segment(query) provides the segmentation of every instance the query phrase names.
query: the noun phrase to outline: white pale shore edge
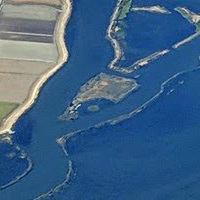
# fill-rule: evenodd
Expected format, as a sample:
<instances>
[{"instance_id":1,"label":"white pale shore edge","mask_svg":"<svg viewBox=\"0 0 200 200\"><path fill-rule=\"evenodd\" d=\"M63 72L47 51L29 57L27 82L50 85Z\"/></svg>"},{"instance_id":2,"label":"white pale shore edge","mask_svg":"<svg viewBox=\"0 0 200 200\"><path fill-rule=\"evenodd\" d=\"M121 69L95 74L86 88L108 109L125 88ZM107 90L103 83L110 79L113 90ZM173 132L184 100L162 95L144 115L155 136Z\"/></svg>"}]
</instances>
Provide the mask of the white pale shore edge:
<instances>
[{"instance_id":1,"label":"white pale shore edge","mask_svg":"<svg viewBox=\"0 0 200 200\"><path fill-rule=\"evenodd\" d=\"M127 73L125 74L131 73L137 69L139 67L146 65L151 61L155 60L164 55L168 53L169 53L170 50L169 49L161 50L150 55L144 58L137 61L128 67L120 67L116 66L117 61L123 56L123 52L117 39L113 38L111 34L112 34L112 30L114 29L115 23L116 22L119 15L120 9L122 7L120 7L123 1L124 0L118 0L117 4L110 19L110 22L108 27L106 36L109 41L110 41L113 47L114 51L114 59L109 63L108 68L121 73ZM164 7L154 6L153 7L153 8L162 9L164 9ZM149 8L151 8L150 6Z\"/></svg>"},{"instance_id":2,"label":"white pale shore edge","mask_svg":"<svg viewBox=\"0 0 200 200\"><path fill-rule=\"evenodd\" d=\"M71 0L62 0L62 12L60 15L55 27L54 36L54 40L58 50L59 56L58 60L55 66L54 66L46 72L42 74L41 75L35 82L31 88L27 99L10 114L3 122L0 128L0 135L5 134L9 134L13 133L12 128L13 126L22 114L28 110L34 103L39 94L40 90L43 85L54 73L60 69L67 60L68 58L68 52L66 48L65 43L64 37L66 25L68 22L71 15L72 7L72 5Z\"/></svg>"},{"instance_id":3,"label":"white pale shore edge","mask_svg":"<svg viewBox=\"0 0 200 200\"><path fill-rule=\"evenodd\" d=\"M107 38L111 43L114 49L114 54L115 54L114 58L111 62L108 67L111 69L115 69L115 65L117 62L122 56L122 51L119 43L114 37L113 39L111 35L112 29L114 26L119 14L120 6L123 0L118 0L117 4L112 15L110 19L110 23L107 30Z\"/></svg>"},{"instance_id":4,"label":"white pale shore edge","mask_svg":"<svg viewBox=\"0 0 200 200\"><path fill-rule=\"evenodd\" d=\"M200 32L199 31L197 32L196 33L191 35L185 39L173 45L172 48L176 49L185 44L200 36Z\"/></svg>"}]
</instances>

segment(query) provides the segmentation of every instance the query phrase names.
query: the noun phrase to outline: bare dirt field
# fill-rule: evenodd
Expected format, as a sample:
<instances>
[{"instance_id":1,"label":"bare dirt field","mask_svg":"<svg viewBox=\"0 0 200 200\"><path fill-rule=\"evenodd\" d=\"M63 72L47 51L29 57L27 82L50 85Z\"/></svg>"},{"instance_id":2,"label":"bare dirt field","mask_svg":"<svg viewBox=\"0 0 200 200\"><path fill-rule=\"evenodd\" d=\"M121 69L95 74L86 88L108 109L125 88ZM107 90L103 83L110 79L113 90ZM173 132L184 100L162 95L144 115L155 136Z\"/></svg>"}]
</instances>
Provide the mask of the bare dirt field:
<instances>
[{"instance_id":1,"label":"bare dirt field","mask_svg":"<svg viewBox=\"0 0 200 200\"><path fill-rule=\"evenodd\" d=\"M55 62L56 61L58 56L57 54L57 50L55 44L47 43L41 43L21 41L5 40L0 40L0 58L12 59L21 60L28 60L50 62Z\"/></svg>"},{"instance_id":2,"label":"bare dirt field","mask_svg":"<svg viewBox=\"0 0 200 200\"><path fill-rule=\"evenodd\" d=\"M61 5L61 1L59 0L41 0L43 1L39 0L9 0L6 2L18 4L24 3L39 4L44 4L51 5L55 6L53 5L57 6Z\"/></svg>"},{"instance_id":3,"label":"bare dirt field","mask_svg":"<svg viewBox=\"0 0 200 200\"><path fill-rule=\"evenodd\" d=\"M8 73L0 73L0 102L19 103L19 104L23 102L28 95L30 87L36 79L37 75L16 74Z\"/></svg>"},{"instance_id":4,"label":"bare dirt field","mask_svg":"<svg viewBox=\"0 0 200 200\"><path fill-rule=\"evenodd\" d=\"M0 73L12 73L25 74L29 74L38 75L46 71L50 68L54 66L55 64L55 62L48 62L30 61L20 60L4 59L0 59Z\"/></svg>"},{"instance_id":5,"label":"bare dirt field","mask_svg":"<svg viewBox=\"0 0 200 200\"><path fill-rule=\"evenodd\" d=\"M4 17L11 18L17 18L35 20L42 20L51 21L56 19L57 14L58 10L56 8L44 5L35 5L23 4L19 5L5 4L2 9L1 11L1 15Z\"/></svg>"}]
</instances>

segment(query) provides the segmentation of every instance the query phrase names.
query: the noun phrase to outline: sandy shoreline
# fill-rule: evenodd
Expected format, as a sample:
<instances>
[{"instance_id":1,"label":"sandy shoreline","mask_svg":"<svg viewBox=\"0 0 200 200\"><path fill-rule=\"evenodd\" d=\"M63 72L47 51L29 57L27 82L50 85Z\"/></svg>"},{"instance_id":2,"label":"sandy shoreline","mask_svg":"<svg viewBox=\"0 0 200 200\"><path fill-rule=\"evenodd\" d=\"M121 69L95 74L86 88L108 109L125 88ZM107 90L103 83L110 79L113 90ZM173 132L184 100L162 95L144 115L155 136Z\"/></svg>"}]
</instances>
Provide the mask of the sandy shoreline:
<instances>
[{"instance_id":1,"label":"sandy shoreline","mask_svg":"<svg viewBox=\"0 0 200 200\"><path fill-rule=\"evenodd\" d=\"M143 58L135 62L131 65L127 67L120 67L116 66L116 63L122 58L123 54L123 52L117 39L113 38L111 35L115 27L115 23L117 20L120 13L121 5L123 2L123 0L118 0L117 4L110 19L110 23L108 27L106 37L111 43L113 47L114 51L114 59L112 60L108 66L109 69L122 73L129 74L127 73L131 73L138 68L144 65L149 64L147 63L158 58L163 55L164 55L170 51L167 49L155 52L146 57Z\"/></svg>"},{"instance_id":2,"label":"sandy shoreline","mask_svg":"<svg viewBox=\"0 0 200 200\"><path fill-rule=\"evenodd\" d=\"M56 65L54 66L46 72L42 74L41 75L35 82L32 86L29 93L28 98L18 107L4 120L0 128L0 135L13 133L12 128L13 126L22 114L28 110L34 103L39 94L40 90L40 89L43 85L54 73L60 69L67 60L68 58L68 52L66 48L65 43L64 37L66 25L68 22L71 15L72 5L71 0L61 0L62 2L62 12L59 17L57 22L56 25L54 33L54 41L57 47L59 57Z\"/></svg>"},{"instance_id":3,"label":"sandy shoreline","mask_svg":"<svg viewBox=\"0 0 200 200\"><path fill-rule=\"evenodd\" d=\"M106 33L107 38L111 43L114 49L114 54L115 54L114 58L108 66L110 69L114 69L115 71L115 65L117 62L122 56L122 51L119 43L116 39L111 36L112 30L115 26L115 22L117 19L118 18L121 4L124 1L122 0L118 0L117 4L112 15L110 19L110 23L107 30L107 35Z\"/></svg>"}]
</instances>

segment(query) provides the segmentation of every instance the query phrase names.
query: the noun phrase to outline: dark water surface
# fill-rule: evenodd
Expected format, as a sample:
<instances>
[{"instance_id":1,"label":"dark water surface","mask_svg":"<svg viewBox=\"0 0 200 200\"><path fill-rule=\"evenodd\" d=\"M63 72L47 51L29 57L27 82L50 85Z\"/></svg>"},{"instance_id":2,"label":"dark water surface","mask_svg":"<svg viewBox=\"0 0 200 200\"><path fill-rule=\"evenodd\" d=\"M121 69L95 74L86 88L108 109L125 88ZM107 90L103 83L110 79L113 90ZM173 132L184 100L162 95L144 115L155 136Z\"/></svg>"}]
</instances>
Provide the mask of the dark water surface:
<instances>
[{"instance_id":1,"label":"dark water surface","mask_svg":"<svg viewBox=\"0 0 200 200\"><path fill-rule=\"evenodd\" d=\"M87 80L101 71L109 62L113 56L112 54L113 50L109 42L105 38L106 29L109 23L109 19L115 4L115 0L107 1L92 1L78 0L73 3L73 13L67 28L66 38L70 55L69 61L43 88L35 106L30 111L20 118L15 127L16 134L14 140L24 148L30 156L34 163L34 169L31 173L16 184L0 192L0 200L15 200L13 199L24 200L33 199L44 192L48 192L51 188L62 182L65 178L68 171L68 161L59 145L56 142L56 137L60 136L68 131L73 124L68 124L64 122L60 122L57 118L65 109L67 105L71 100L80 86ZM21 169L16 168L15 170L20 172L23 166L21 164ZM77 125L72 129L80 129ZM2 165L7 164L1 159ZM86 127L89 125L81 123ZM11 178L8 176L7 181Z\"/></svg>"},{"instance_id":2,"label":"dark water surface","mask_svg":"<svg viewBox=\"0 0 200 200\"><path fill-rule=\"evenodd\" d=\"M195 69L199 66L200 38L198 38L152 63L128 77L139 75L137 82L141 85L140 90L131 94L119 104L114 105L110 103L97 113L87 114L82 113L79 119L73 122L58 121L58 116L62 114L82 85L92 77L102 72L112 73L105 68L113 58L113 50L110 42L105 39L106 31L116 0L103 0L99 1L89 0L75 0L73 4L73 12L66 33L66 42L70 55L68 63L54 76L48 81L42 89L41 94L33 108L21 117L15 127L16 133L14 137L15 143L20 145L27 153L34 162L34 168L30 173L16 184L0 192L0 200L27 200L32 199L48 191L64 181L68 170L68 160L72 160L74 169L71 182L64 190L54 193L50 199L75 200L90 200L113 199L128 200L137 199L141 200L152 199L199 199L199 174L200 160L197 155L200 150L198 135L199 131L199 100L200 94L199 89L200 71ZM170 78L179 73L181 74L165 84L165 90L156 101L137 115L114 126L106 125L98 129L90 129L69 139L66 145L70 157L66 157L60 146L56 142L56 138L75 130L86 129L98 123L130 112L147 102L160 91L161 85ZM16 158L9 162L7 158L0 161L0 173L9 173L0 182L1 186L23 171L27 164L26 160L22 161ZM0 144L1 151L14 151L4 144ZM192 29L189 23L188 30L184 33L189 35ZM177 23L172 23L172 27L176 30ZM16 168L10 174L10 168ZM195 0L191 1L195 5ZM181 23L184 27L185 22Z\"/></svg>"},{"instance_id":3,"label":"dark water surface","mask_svg":"<svg viewBox=\"0 0 200 200\"><path fill-rule=\"evenodd\" d=\"M196 12L200 12L200 2L177 0L179 1L168 1L152 0L148 1L134 0L132 4L136 7L159 5L165 7L172 14L159 14L148 12L129 12L125 20L118 26L121 26L124 33L125 39L119 40L124 53L125 60L119 61L118 64L120 66L128 66L132 64L138 60L146 57L147 56L160 50L169 49L176 43L186 38L195 32L195 27L179 13L174 9L177 7L186 7L192 11Z\"/></svg>"},{"instance_id":4,"label":"dark water surface","mask_svg":"<svg viewBox=\"0 0 200 200\"><path fill-rule=\"evenodd\" d=\"M108 199L111 200L129 200L133 199L142 200L147 200L151 199L156 200L164 200L193 199L198 200L200 197L200 173L200 160L199 156L200 150L200 139L199 135L200 131L200 118L200 106L199 102L200 94L199 90L200 70L188 73L178 77L165 87L165 91L159 98L159 100L137 115L114 126L110 125L106 125L100 128L93 128L82 132L70 139L67 143L67 148L71 158L74 162L76 174L67 189L59 196L55 199L79 200L77 199L98 200ZM169 96L168 92L172 89L176 89ZM185 81L181 85L180 81Z\"/></svg>"}]
</instances>

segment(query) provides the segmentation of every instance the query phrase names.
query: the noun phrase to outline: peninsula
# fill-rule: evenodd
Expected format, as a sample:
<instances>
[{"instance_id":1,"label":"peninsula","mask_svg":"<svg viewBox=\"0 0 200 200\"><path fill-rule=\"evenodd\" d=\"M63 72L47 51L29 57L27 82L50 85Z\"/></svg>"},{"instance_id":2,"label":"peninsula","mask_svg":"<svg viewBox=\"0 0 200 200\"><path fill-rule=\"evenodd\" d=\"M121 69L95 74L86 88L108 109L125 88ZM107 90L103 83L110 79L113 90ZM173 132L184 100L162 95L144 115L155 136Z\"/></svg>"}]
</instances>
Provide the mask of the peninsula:
<instances>
[{"instance_id":1,"label":"peninsula","mask_svg":"<svg viewBox=\"0 0 200 200\"><path fill-rule=\"evenodd\" d=\"M72 6L70 0L7 0L1 1L0 12L1 17L0 26L0 134L12 133L12 127L20 116L32 106L38 96L40 89L47 79L63 66L68 57L68 53L65 46L64 37L65 28L70 16Z\"/></svg>"}]
</instances>

